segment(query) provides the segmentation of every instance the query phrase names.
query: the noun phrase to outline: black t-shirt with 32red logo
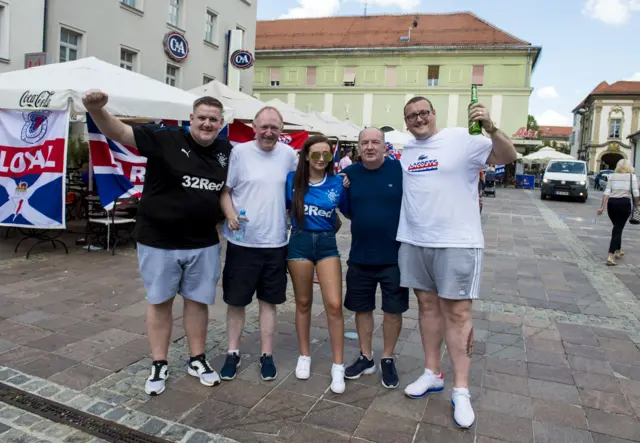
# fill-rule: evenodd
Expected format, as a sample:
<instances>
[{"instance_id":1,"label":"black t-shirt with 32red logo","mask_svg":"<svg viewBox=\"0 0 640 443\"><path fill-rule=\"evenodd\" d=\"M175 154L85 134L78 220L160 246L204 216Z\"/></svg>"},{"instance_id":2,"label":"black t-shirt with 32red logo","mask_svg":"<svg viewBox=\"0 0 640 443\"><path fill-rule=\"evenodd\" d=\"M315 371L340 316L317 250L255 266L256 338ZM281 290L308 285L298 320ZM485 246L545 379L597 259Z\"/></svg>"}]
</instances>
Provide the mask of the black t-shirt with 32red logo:
<instances>
[{"instance_id":1,"label":"black t-shirt with 32red logo","mask_svg":"<svg viewBox=\"0 0 640 443\"><path fill-rule=\"evenodd\" d=\"M185 128L172 126L143 125L134 128L134 134L139 154L147 158L145 181L137 217L136 232L137 241L144 245L162 249L199 249L219 244L219 239L216 224L225 218L220 206L220 198L227 176L229 158L232 147L227 138L218 138L208 147L199 145Z\"/></svg>"}]
</instances>

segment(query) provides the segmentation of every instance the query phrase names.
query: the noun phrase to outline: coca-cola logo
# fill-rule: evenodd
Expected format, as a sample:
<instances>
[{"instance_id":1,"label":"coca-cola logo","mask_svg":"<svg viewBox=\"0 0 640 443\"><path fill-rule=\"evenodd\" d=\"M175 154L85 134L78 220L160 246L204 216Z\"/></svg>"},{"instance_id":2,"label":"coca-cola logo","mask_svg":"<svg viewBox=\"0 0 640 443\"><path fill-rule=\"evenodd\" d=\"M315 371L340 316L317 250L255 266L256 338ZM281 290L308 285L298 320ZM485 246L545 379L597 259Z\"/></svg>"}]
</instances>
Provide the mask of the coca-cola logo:
<instances>
[{"instance_id":1,"label":"coca-cola logo","mask_svg":"<svg viewBox=\"0 0 640 443\"><path fill-rule=\"evenodd\" d=\"M19 107L24 108L48 108L50 105L52 96L56 93L55 92L46 90L38 93L33 93L29 90L24 92L19 101Z\"/></svg>"}]
</instances>

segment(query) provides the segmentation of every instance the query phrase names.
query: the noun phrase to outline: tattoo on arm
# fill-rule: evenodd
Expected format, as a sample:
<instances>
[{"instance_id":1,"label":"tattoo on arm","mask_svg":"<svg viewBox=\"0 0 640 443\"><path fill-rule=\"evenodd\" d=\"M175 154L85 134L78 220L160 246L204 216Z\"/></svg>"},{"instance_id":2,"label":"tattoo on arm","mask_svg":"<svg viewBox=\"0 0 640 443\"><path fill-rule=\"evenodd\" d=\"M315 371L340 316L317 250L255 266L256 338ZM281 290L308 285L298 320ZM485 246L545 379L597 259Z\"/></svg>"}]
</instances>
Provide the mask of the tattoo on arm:
<instances>
[{"instance_id":1,"label":"tattoo on arm","mask_svg":"<svg viewBox=\"0 0 640 443\"><path fill-rule=\"evenodd\" d=\"M473 353L474 347L474 331L473 326L470 330L467 341L467 346L466 348L468 357L471 358Z\"/></svg>"}]
</instances>

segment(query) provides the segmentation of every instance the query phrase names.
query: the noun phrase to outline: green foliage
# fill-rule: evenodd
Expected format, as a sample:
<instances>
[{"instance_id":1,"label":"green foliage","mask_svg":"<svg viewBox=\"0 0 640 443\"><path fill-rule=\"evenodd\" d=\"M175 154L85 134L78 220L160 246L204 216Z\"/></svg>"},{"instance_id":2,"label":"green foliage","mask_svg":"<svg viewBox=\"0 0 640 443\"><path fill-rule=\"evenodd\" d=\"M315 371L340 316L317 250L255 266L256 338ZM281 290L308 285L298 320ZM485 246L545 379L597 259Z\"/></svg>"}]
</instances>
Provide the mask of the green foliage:
<instances>
[{"instance_id":1,"label":"green foliage","mask_svg":"<svg viewBox=\"0 0 640 443\"><path fill-rule=\"evenodd\" d=\"M530 130L538 131L539 130L539 126L534 116L530 115L528 115L527 125L527 129Z\"/></svg>"},{"instance_id":2,"label":"green foliage","mask_svg":"<svg viewBox=\"0 0 640 443\"><path fill-rule=\"evenodd\" d=\"M68 148L67 163L68 167L78 168L89 161L89 143L80 137L76 137L68 139Z\"/></svg>"}]
</instances>

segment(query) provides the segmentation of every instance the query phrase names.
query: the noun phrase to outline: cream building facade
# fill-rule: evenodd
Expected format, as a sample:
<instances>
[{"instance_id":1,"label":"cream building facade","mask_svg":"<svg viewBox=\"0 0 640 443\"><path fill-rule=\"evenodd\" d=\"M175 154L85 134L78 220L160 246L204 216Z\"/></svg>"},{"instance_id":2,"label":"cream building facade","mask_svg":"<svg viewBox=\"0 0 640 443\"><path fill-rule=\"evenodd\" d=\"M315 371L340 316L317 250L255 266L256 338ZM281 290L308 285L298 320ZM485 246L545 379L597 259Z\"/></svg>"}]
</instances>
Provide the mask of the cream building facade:
<instances>
[{"instance_id":1,"label":"cream building facade","mask_svg":"<svg viewBox=\"0 0 640 443\"><path fill-rule=\"evenodd\" d=\"M0 0L0 72L24 69L26 53L46 53L47 63L56 63L91 56L184 89L192 89L214 79L226 82L228 53L227 43L229 31L238 31L242 48L254 53L257 0ZM172 56L166 49L166 39L171 32L183 37L174 40L174 50L184 50L186 58ZM252 93L253 69L248 69L241 74L240 86L244 92Z\"/></svg>"},{"instance_id":2,"label":"cream building facade","mask_svg":"<svg viewBox=\"0 0 640 443\"><path fill-rule=\"evenodd\" d=\"M572 140L572 154L580 159L588 161L590 171L598 172L605 169L614 169L618 161L623 158L633 160L632 146L629 139L630 135L640 130L640 82L620 81L610 85L605 82L600 83L573 111L574 115L574 128Z\"/></svg>"}]
</instances>

